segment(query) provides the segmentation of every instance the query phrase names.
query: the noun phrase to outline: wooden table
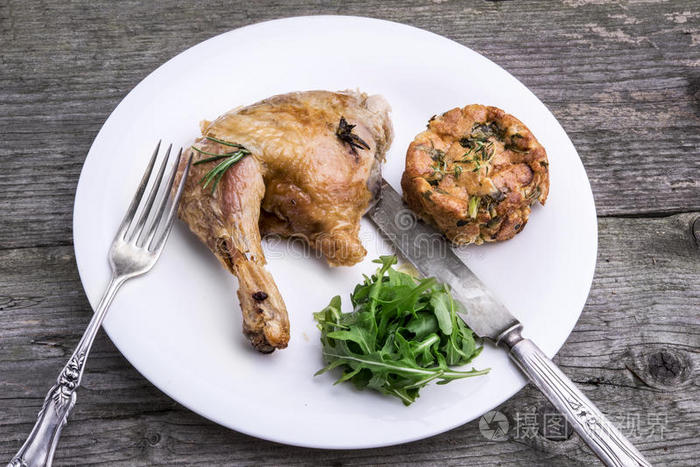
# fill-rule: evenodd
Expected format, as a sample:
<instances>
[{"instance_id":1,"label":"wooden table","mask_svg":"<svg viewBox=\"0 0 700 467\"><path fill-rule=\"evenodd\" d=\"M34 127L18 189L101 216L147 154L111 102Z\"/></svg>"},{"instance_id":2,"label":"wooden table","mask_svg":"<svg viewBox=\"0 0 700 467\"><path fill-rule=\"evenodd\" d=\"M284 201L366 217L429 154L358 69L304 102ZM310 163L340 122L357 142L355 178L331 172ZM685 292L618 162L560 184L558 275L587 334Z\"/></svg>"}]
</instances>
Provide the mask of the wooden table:
<instances>
[{"instance_id":1,"label":"wooden table","mask_svg":"<svg viewBox=\"0 0 700 467\"><path fill-rule=\"evenodd\" d=\"M599 256L591 293L577 326L555 360L599 407L613 418L652 463L697 465L700 454L700 392L698 385L700 334L700 189L700 9L696 0L646 1L567 0L563 1L371 1L151 2L31 2L0 1L0 366L0 459L9 459L27 436L46 391L77 342L92 313L77 274L72 245L71 216L75 189L87 150L107 116L130 89L160 64L192 45L227 30L273 18L321 13L371 16L410 24L447 36L478 51L510 71L548 105L572 139L590 176L599 216ZM104 335L99 335L74 410L57 452L57 464L95 463L137 465L164 463L201 464L404 464L461 464L576 465L595 461L576 434L551 432L545 423L552 409L531 385L498 408L511 422L507 441L489 441L480 434L477 421L432 438L400 446L360 451L319 451L285 446L248 437L213 424L172 401L136 372Z\"/></svg>"}]
</instances>

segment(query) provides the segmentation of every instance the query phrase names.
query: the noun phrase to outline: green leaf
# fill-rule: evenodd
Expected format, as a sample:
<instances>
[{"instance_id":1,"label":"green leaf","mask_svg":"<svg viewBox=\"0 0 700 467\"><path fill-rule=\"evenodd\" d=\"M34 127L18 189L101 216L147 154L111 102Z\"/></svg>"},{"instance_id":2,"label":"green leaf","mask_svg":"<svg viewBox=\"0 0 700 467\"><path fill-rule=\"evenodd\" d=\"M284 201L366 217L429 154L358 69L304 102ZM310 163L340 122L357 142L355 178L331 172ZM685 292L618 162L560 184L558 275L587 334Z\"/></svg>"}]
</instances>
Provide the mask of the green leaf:
<instances>
[{"instance_id":1,"label":"green leaf","mask_svg":"<svg viewBox=\"0 0 700 467\"><path fill-rule=\"evenodd\" d=\"M369 353L374 351L374 337L370 329L365 328L360 325L352 326L347 330L340 330L327 333L327 338L337 340L350 341L356 343L360 348L363 353Z\"/></svg>"},{"instance_id":2,"label":"green leaf","mask_svg":"<svg viewBox=\"0 0 700 467\"><path fill-rule=\"evenodd\" d=\"M446 292L440 292L434 294L431 298L430 303L433 307L435 316L437 319L440 329L444 335L452 335L452 301L449 294Z\"/></svg>"},{"instance_id":3,"label":"green leaf","mask_svg":"<svg viewBox=\"0 0 700 467\"><path fill-rule=\"evenodd\" d=\"M315 374L322 374L329 371L341 371L336 383L350 382L360 389L368 388L398 398L407 406L415 401L421 388L430 383L445 384L452 380L485 374L488 370L457 371L449 366L466 364L480 352L481 348L476 346L472 332L456 314L461 305L453 301L448 287L438 283L434 278L418 280L408 274L395 270L396 257L384 256L374 261L380 266L372 276L364 276L364 281L356 286L350 298L354 310L343 314L340 296L333 297L327 307L313 315L321 332L322 353L327 365Z\"/></svg>"},{"instance_id":4,"label":"green leaf","mask_svg":"<svg viewBox=\"0 0 700 467\"><path fill-rule=\"evenodd\" d=\"M429 334L438 332L438 321L433 313L424 312L420 312L410 319L406 325L406 329L414 334L417 339L420 339Z\"/></svg>"}]
</instances>

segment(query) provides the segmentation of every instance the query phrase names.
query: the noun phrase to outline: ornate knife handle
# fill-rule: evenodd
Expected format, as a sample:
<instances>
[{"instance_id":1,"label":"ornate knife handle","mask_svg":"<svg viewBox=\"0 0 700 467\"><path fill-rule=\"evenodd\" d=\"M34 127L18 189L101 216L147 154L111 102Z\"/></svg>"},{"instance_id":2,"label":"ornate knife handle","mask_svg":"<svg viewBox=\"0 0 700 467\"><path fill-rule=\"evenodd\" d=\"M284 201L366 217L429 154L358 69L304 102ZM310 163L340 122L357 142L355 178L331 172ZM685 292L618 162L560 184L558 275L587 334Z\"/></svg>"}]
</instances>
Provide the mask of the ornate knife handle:
<instances>
[{"instance_id":1,"label":"ornate knife handle","mask_svg":"<svg viewBox=\"0 0 700 467\"><path fill-rule=\"evenodd\" d=\"M528 377L559 411L563 414L579 435L601 460L608 466L652 466L641 454L612 424L555 364L530 340L522 338L520 331L522 326L518 325L505 333L498 341L510 348L510 356Z\"/></svg>"},{"instance_id":2,"label":"ornate knife handle","mask_svg":"<svg viewBox=\"0 0 700 467\"><path fill-rule=\"evenodd\" d=\"M81 381L87 357L97 332L100 327L109 306L116 292L125 280L112 278L85 332L72 356L59 375L56 384L49 390L32 431L22 447L8 465L8 467L50 467L62 428L66 424L67 418L75 404L77 395L76 391Z\"/></svg>"}]
</instances>

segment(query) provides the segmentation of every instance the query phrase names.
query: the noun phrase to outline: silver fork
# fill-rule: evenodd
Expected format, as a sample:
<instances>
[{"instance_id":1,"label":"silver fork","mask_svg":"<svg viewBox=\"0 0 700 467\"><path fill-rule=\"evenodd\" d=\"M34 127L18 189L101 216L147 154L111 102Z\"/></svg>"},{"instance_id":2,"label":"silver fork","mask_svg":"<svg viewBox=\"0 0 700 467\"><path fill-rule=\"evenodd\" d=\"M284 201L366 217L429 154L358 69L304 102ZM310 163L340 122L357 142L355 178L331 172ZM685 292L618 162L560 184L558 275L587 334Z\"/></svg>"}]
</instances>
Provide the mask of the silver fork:
<instances>
[{"instance_id":1,"label":"silver fork","mask_svg":"<svg viewBox=\"0 0 700 467\"><path fill-rule=\"evenodd\" d=\"M108 255L112 273L111 279L79 344L58 377L55 385L49 390L32 431L24 444L7 466L15 467L51 466L60 433L76 401L76 391L80 384L88 355L98 330L117 291L126 280L148 272L159 258L172 227L178 202L181 195L191 162L191 155L172 201L166 211L178 167L182 157L182 148L178 154L177 159L169 171L165 191L160 190L169 161L172 145L170 145L144 203L144 195L160 149L159 141L136 193L113 241ZM156 204L158 192L163 193ZM143 206L138 216L139 206Z\"/></svg>"}]
</instances>

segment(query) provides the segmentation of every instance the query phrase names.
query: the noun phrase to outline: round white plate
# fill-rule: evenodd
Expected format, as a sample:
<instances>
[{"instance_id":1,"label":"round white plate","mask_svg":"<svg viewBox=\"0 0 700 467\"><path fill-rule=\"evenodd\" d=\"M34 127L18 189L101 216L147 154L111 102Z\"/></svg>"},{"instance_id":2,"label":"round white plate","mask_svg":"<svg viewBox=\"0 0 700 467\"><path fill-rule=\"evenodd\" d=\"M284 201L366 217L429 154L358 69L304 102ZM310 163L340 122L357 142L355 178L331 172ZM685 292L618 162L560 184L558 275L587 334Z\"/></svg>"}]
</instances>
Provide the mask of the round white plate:
<instances>
[{"instance_id":1,"label":"round white plate","mask_svg":"<svg viewBox=\"0 0 700 467\"><path fill-rule=\"evenodd\" d=\"M507 243L460 249L459 254L525 324L525 332L551 357L561 347L577 320L589 291L596 259L597 227L593 198L584 168L569 138L550 112L524 85L486 58L446 38L405 25L367 18L318 16L283 19L240 28L200 43L162 65L131 91L111 114L93 143L81 173L74 209L74 245L80 276L90 303L96 305L110 276L106 252L158 139L185 147L199 134L198 121L279 93L312 89L341 90L351 88L384 95L392 106L395 136L383 174L398 191L407 145L432 115L472 103L495 105L520 118L546 147L551 165L551 192L546 208L535 207L526 229ZM353 389L349 384L331 385L337 375L312 376L322 365L319 335L311 314L323 308L333 295L341 294L345 303L356 282L376 268L371 260L392 250L364 220L361 234L368 253L366 260L353 267L329 269L324 262L282 242L265 244L269 267L287 304L291 322L290 347L267 356L254 352L242 335L235 280L181 222L177 224L160 260L149 274L127 283L117 296L103 326L120 351L148 379L174 399L201 415L240 432L283 443L320 448L366 448L406 442L440 433L474 419L514 395L526 382L503 352L489 345L473 365L478 368L491 367L490 375L426 388L416 403L406 408L399 400Z\"/></svg>"}]
</instances>

